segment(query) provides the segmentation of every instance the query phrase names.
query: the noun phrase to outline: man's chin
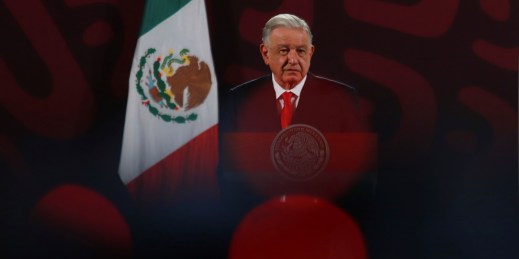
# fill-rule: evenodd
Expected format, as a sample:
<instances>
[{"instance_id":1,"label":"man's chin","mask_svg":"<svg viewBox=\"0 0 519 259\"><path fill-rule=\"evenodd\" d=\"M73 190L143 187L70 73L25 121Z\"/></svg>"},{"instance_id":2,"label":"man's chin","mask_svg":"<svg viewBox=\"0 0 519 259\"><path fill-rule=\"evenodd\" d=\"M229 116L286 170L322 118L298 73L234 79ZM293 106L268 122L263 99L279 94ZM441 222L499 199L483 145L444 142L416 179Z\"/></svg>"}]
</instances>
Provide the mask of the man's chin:
<instances>
[{"instance_id":1,"label":"man's chin","mask_svg":"<svg viewBox=\"0 0 519 259\"><path fill-rule=\"evenodd\" d=\"M300 82L301 82L302 78L300 74L296 75L292 75L284 76L283 81L284 82L292 87L296 85Z\"/></svg>"}]
</instances>

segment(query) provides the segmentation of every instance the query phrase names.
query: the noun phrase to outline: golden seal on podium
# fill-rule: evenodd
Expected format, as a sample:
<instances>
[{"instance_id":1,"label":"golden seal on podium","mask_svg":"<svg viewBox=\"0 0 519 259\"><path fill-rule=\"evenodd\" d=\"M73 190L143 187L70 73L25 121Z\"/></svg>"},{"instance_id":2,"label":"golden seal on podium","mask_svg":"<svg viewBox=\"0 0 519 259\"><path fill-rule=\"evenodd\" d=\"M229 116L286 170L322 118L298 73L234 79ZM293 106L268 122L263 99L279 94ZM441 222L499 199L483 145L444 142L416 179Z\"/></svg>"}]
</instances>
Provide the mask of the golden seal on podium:
<instances>
[{"instance_id":1,"label":"golden seal on podium","mask_svg":"<svg viewBox=\"0 0 519 259\"><path fill-rule=\"evenodd\" d=\"M328 143L324 136L320 131L313 127L305 124L296 124L288 127L279 132L274 139L271 146L271 159L273 164L277 171L290 179L304 181L313 178L323 171L327 164L329 159L329 155L330 151Z\"/></svg>"}]
</instances>

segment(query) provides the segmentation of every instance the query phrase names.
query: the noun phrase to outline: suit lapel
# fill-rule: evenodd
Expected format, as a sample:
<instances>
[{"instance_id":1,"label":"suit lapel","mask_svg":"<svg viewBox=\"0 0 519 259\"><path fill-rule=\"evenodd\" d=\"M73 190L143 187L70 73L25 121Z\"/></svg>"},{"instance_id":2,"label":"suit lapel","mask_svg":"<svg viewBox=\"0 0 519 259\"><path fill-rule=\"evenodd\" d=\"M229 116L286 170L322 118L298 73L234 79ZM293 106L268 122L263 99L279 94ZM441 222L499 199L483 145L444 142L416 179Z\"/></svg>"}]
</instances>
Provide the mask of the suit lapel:
<instances>
[{"instance_id":1,"label":"suit lapel","mask_svg":"<svg viewBox=\"0 0 519 259\"><path fill-rule=\"evenodd\" d=\"M301 98L298 103L298 105L294 113L292 120L292 124L298 124L305 123L305 121L309 121L309 117L312 113L310 110L315 109L317 100L315 91L314 90L315 86L314 77L307 73L307 79L303 88L301 92Z\"/></svg>"},{"instance_id":2,"label":"suit lapel","mask_svg":"<svg viewBox=\"0 0 519 259\"><path fill-rule=\"evenodd\" d=\"M247 96L243 96L244 103L242 103L240 112L241 116L238 119L240 129L244 131L280 131L280 124L279 117L276 105L275 94L272 84L271 78L268 77L264 80L260 80L257 86L251 87L251 91L247 91Z\"/></svg>"}]
</instances>

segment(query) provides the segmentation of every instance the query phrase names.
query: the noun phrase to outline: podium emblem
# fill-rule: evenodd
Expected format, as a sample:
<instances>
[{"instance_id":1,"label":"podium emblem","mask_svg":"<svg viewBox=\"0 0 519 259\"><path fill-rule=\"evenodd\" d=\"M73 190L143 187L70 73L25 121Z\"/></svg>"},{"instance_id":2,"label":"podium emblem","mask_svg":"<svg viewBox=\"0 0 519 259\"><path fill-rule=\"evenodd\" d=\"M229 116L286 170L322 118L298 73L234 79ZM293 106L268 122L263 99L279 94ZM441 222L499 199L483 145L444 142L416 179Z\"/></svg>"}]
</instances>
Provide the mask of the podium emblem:
<instances>
[{"instance_id":1,"label":"podium emblem","mask_svg":"<svg viewBox=\"0 0 519 259\"><path fill-rule=\"evenodd\" d=\"M308 180L316 176L322 172L328 163L330 153L328 143L323 134L318 130L311 126L303 124L296 124L288 127L279 132L274 139L271 146L271 159L273 164L277 171L290 179L294 180L303 181Z\"/></svg>"}]
</instances>

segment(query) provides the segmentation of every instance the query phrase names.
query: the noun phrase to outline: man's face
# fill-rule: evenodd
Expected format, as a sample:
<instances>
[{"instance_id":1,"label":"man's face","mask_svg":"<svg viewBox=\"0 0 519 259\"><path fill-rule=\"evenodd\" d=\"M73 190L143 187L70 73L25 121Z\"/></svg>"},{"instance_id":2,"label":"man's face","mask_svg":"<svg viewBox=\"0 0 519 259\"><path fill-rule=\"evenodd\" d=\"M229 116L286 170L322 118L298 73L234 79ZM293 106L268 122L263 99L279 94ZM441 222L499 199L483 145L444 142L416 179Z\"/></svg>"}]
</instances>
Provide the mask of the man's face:
<instances>
[{"instance_id":1,"label":"man's face","mask_svg":"<svg viewBox=\"0 0 519 259\"><path fill-rule=\"evenodd\" d=\"M314 51L314 46L310 44L308 33L301 29L291 29L279 27L273 30L269 38L268 45L261 44L260 49L264 62L269 66L274 75L276 82L286 89L292 88L300 82L305 77L308 72L312 55Z\"/></svg>"}]
</instances>

